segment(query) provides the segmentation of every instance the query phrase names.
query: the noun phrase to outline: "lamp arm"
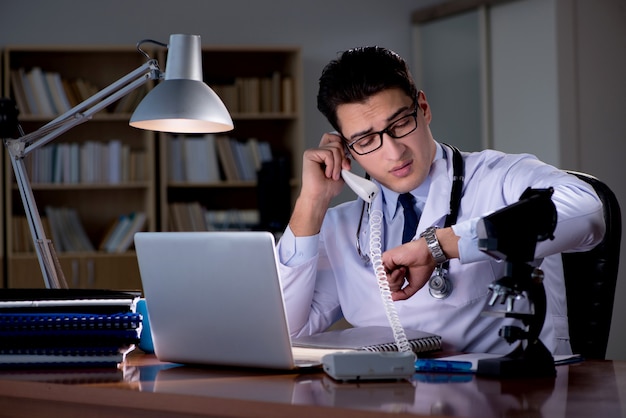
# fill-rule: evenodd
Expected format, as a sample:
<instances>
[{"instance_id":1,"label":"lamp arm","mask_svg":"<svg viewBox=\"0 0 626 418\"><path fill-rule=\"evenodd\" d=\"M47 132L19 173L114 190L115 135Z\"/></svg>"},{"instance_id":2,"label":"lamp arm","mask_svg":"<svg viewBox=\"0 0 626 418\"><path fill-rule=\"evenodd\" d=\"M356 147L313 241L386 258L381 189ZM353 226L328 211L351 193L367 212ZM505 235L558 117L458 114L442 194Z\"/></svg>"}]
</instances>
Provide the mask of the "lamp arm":
<instances>
[{"instance_id":1,"label":"lamp arm","mask_svg":"<svg viewBox=\"0 0 626 418\"><path fill-rule=\"evenodd\" d=\"M159 79L162 74L155 59L151 59L144 64L50 122L33 132L15 139L5 139L5 145L8 151L20 193L43 278L47 288L64 288L68 287L51 241L46 237L39 211L36 205L32 189L23 160L31 152L55 139L60 135L78 125L91 119L93 115L123 97L152 79Z\"/></svg>"},{"instance_id":2,"label":"lamp arm","mask_svg":"<svg viewBox=\"0 0 626 418\"><path fill-rule=\"evenodd\" d=\"M45 284L47 288L68 288L67 283L61 269L53 246L51 240L47 239L44 230L41 218L34 199L33 192L28 179L23 159L17 159L10 155L11 161L15 175L18 188L24 207L27 220Z\"/></svg>"}]
</instances>

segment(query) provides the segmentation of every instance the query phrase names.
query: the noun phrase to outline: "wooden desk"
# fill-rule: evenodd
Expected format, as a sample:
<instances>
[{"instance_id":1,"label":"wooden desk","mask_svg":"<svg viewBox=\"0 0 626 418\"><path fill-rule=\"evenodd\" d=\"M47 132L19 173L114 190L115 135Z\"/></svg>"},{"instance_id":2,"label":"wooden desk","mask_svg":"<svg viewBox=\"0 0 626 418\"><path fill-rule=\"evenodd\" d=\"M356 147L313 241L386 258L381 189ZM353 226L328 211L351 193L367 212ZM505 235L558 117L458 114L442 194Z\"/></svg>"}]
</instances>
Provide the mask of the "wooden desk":
<instances>
[{"instance_id":1,"label":"wooden desk","mask_svg":"<svg viewBox=\"0 0 626 418\"><path fill-rule=\"evenodd\" d=\"M0 416L15 417L147 417L303 417L379 417L388 415L398 417L433 416L460 417L621 417L626 415L626 362L612 361L590 361L557 367L557 379L518 379L500 380L467 375L415 374L413 381L351 384L334 382L323 373L288 374L254 370L237 370L221 368L195 368L163 363L148 355L136 354L130 356L121 370L109 377L91 374L104 381L91 382L86 378L73 381L69 378L51 382L59 375L5 374L0 377Z\"/></svg>"}]
</instances>

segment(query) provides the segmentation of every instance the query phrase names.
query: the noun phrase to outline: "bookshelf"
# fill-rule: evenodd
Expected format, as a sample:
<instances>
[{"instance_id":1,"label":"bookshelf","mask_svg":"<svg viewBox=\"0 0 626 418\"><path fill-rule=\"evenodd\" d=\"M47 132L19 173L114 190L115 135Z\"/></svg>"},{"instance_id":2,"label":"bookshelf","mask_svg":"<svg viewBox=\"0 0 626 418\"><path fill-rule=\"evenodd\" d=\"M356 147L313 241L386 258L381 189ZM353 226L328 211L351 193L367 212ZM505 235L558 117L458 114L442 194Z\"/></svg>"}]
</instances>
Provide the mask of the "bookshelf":
<instances>
[{"instance_id":1,"label":"bookshelf","mask_svg":"<svg viewBox=\"0 0 626 418\"><path fill-rule=\"evenodd\" d=\"M102 241L111 232L113 224L123 216L141 213L146 217L143 229L152 231L208 228L207 223L217 229L259 229L260 208L285 206L283 197L288 197L286 211L290 212L299 185L304 142L303 127L301 54L298 47L203 46L204 79L223 99L233 118L235 129L218 138L179 136L174 139L189 145L195 140L229 141L229 145L247 146L250 158L253 141L258 155L270 153L272 161L281 163L280 181L286 188L275 186L271 180L263 199L259 199L256 166L244 176L227 177L214 145L216 164L212 164L212 177L206 177L209 157L197 158L202 152L186 152L198 160L190 168L186 158L173 165L172 135L135 129L128 126L130 115L141 95L131 95L94 116L93 120L74 128L26 158L36 203L45 220L49 209L73 209L93 248L73 247L64 243L66 231L55 239L51 225L46 235L52 239L69 286L75 288L139 289L141 285L135 252L131 249L116 251L103 249ZM14 46L3 50L2 94L17 99L12 78L24 78L35 68L43 74L45 81L61 79L61 86L73 85L70 95L93 94L93 88L103 88L143 63L145 58L132 47L98 46ZM36 256L29 246L31 237L20 221L24 212L6 149L2 169L5 200L0 213L5 222L0 224L4 247L0 254L5 259L4 282L8 287L37 288L44 286ZM42 112L36 100L30 103L25 91L21 96L20 122L25 132L31 132L51 120L56 112ZM182 212L186 223L196 219L195 224L172 225L168 222L174 211ZM116 155L112 149L124 156L115 160L87 159L87 155ZM163 68L167 60L164 49L157 57ZM112 175L111 165L125 167ZM206 149L206 144L194 144L196 150ZM62 102L58 100L52 109L63 108ZM180 178L170 174L176 171L184 173ZM82 164L75 163L77 153ZM104 171L93 169L101 165Z\"/></svg>"},{"instance_id":2,"label":"bookshelf","mask_svg":"<svg viewBox=\"0 0 626 418\"><path fill-rule=\"evenodd\" d=\"M132 248L111 252L98 249L112 225L120 216L136 213L146 214L143 230L156 230L155 133L129 127L128 123L134 104L147 89L139 89L98 114L90 121L74 128L28 156L25 160L37 205L48 229L47 236L53 240L68 285L73 288L96 288L139 289L141 285L136 258ZM25 133L32 132L75 104L143 64L145 57L131 47L53 47L19 46L5 48L3 56L3 93L16 99L20 112L19 120ZM5 200L4 208L6 247L6 283L8 287L44 287L39 265L30 245L30 236L20 221L24 211L6 149L3 169ZM67 219L77 219L91 246L72 245L80 228ZM55 223L54 209L71 209L74 216ZM45 106L45 87L52 91L55 84L59 88ZM62 101L59 97L60 91L66 94ZM58 223L61 231L54 233Z\"/></svg>"},{"instance_id":3,"label":"bookshelf","mask_svg":"<svg viewBox=\"0 0 626 418\"><path fill-rule=\"evenodd\" d=\"M270 206L270 212L283 203L278 201L263 204L259 199L259 183L256 178L261 162L269 160L284 162L288 174L281 177L288 182L286 193L290 196L286 203L289 213L299 183L303 148L301 55L298 47L226 47L212 46L203 48L204 80L220 95L230 112L235 126L234 130L223 135L185 136L160 135L160 188L160 230L230 229L270 229L265 225L258 225L263 218L260 208ZM279 189L272 187L267 191L268 199L279 200L270 196Z\"/></svg>"}]
</instances>

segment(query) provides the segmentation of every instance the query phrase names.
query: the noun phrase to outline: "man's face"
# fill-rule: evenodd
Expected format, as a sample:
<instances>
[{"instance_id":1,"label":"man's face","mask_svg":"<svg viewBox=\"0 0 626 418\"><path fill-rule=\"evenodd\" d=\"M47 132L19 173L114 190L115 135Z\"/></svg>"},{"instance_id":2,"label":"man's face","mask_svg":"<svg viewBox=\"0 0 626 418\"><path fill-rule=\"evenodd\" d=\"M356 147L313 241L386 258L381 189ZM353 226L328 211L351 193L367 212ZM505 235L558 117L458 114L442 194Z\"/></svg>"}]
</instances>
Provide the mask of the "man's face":
<instances>
[{"instance_id":1,"label":"man's face","mask_svg":"<svg viewBox=\"0 0 626 418\"><path fill-rule=\"evenodd\" d=\"M417 104L400 89L389 89L371 96L366 102L338 105L337 114L342 133L349 143L366 135L384 130L400 119L417 111L417 129L402 138L394 139L384 132L382 145L379 149L364 155L359 155L351 150L352 157L374 178L386 187L398 193L404 193L414 189L427 177L436 149L429 127L431 116L430 109L423 93L418 93Z\"/></svg>"}]
</instances>

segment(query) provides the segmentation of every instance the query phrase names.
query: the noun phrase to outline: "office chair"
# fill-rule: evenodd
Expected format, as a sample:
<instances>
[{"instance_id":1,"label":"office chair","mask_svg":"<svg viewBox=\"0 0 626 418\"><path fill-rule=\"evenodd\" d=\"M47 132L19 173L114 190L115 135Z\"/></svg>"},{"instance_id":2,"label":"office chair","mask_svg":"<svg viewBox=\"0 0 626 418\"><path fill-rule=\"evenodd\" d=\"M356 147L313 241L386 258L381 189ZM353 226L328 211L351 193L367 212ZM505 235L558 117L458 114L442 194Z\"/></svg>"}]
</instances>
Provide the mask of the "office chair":
<instances>
[{"instance_id":1,"label":"office chair","mask_svg":"<svg viewBox=\"0 0 626 418\"><path fill-rule=\"evenodd\" d=\"M569 253L562 253L569 323L570 342L573 352L581 355L586 358L605 359L612 316L619 261L622 228L620 207L615 195L607 185L595 177L581 172L567 171L591 185L603 203L606 226L605 237L596 247L587 252Z\"/></svg>"}]
</instances>

